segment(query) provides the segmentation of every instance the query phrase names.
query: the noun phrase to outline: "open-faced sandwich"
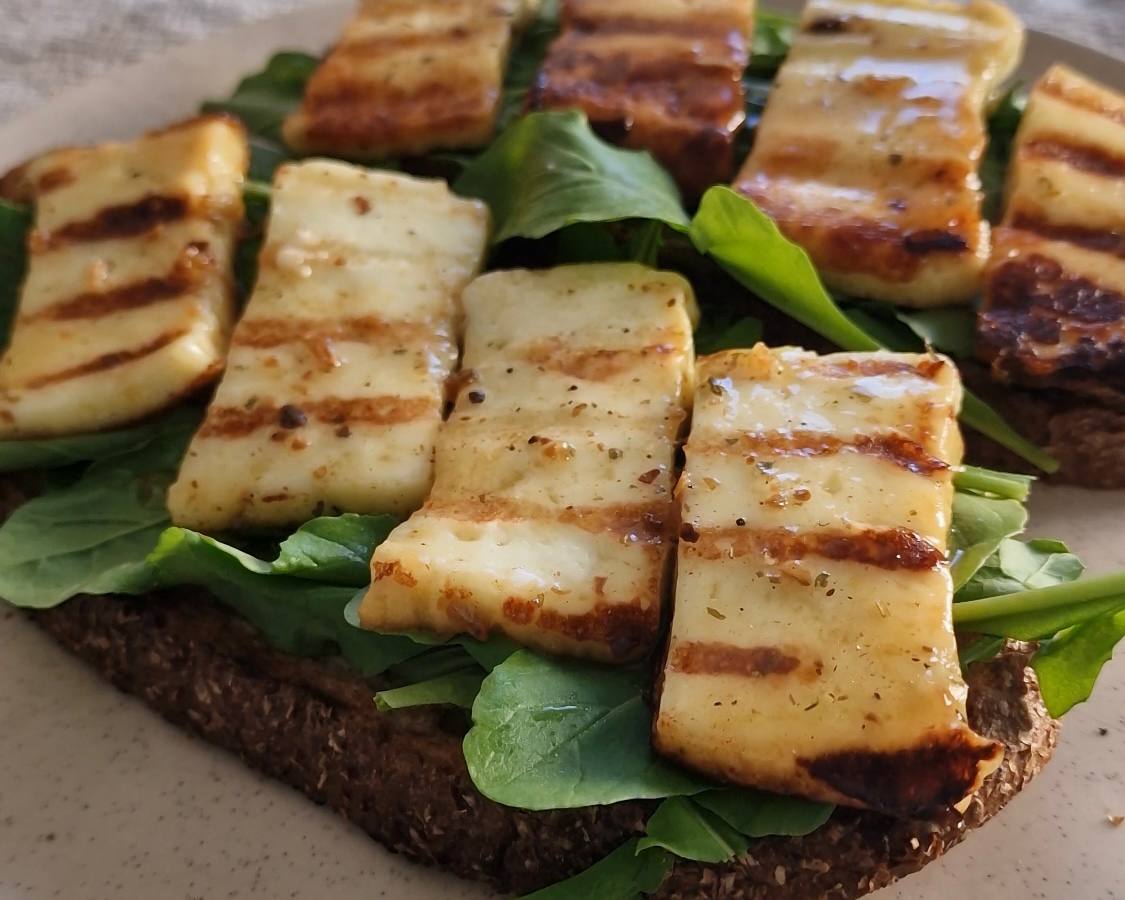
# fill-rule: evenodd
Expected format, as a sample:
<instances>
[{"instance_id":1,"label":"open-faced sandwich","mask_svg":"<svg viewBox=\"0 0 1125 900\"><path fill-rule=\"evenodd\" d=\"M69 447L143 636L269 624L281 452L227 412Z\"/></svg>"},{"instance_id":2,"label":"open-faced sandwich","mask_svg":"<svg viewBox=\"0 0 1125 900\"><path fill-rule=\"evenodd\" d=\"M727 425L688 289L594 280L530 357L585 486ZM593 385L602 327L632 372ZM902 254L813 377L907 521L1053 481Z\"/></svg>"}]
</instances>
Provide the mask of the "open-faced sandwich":
<instances>
[{"instance_id":1,"label":"open-faced sandwich","mask_svg":"<svg viewBox=\"0 0 1125 900\"><path fill-rule=\"evenodd\" d=\"M49 151L0 181L0 288L10 319L0 370L0 593L108 679L174 721L337 810L392 849L512 894L565 898L856 898L923 867L997 813L1050 759L1063 713L1086 698L1125 628L1125 573L1083 579L1083 564L1058 540L1022 540L1031 477L967 465L994 460L1069 482L1122 487L1125 342L1125 97L1064 67L1051 68L1025 95L1010 85L1024 42L1019 21L993 0L811 0L798 22L754 10L751 0L410 0L366 0L324 60L286 53L200 116L123 142Z\"/></svg>"}]
</instances>

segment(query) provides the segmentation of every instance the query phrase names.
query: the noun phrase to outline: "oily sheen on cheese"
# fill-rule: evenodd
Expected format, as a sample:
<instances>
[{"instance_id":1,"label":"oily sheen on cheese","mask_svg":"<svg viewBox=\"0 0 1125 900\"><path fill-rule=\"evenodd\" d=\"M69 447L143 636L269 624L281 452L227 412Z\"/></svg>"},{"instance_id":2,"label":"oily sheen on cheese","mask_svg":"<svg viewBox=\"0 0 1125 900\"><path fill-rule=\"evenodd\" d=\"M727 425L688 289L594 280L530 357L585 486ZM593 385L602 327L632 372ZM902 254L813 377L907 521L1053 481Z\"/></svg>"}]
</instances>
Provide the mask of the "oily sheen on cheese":
<instances>
[{"instance_id":1,"label":"oily sheen on cheese","mask_svg":"<svg viewBox=\"0 0 1125 900\"><path fill-rule=\"evenodd\" d=\"M989 252L988 224L982 219L978 168L986 143L985 106L1019 64L1023 27L1005 7L989 0L810 0L791 51L779 73L757 132L754 149L734 185L776 220L782 231L808 251L827 284L840 291L910 306L930 306L966 302L978 293Z\"/></svg>"},{"instance_id":2,"label":"oily sheen on cheese","mask_svg":"<svg viewBox=\"0 0 1125 900\"><path fill-rule=\"evenodd\" d=\"M377 548L372 561L373 581L359 613L364 627L381 631L426 630L442 634L466 633L482 638L495 631L545 651L615 661L638 658L653 649L660 629L661 605L676 524L672 493L676 438L685 419L692 364L692 289L682 277L632 264L566 266L545 271L504 271L485 275L471 284L464 295L467 326L461 391L438 440L435 486L425 506Z\"/></svg>"},{"instance_id":3,"label":"oily sheen on cheese","mask_svg":"<svg viewBox=\"0 0 1125 900\"><path fill-rule=\"evenodd\" d=\"M230 265L236 232L243 215L241 187L249 160L244 129L231 119L208 117L180 124L129 142L55 151L35 160L5 178L4 190L36 205L35 222L29 241L29 266L8 348L0 362L0 438L75 434L123 425L167 408L220 375L235 312Z\"/></svg>"},{"instance_id":4,"label":"oily sheen on cheese","mask_svg":"<svg viewBox=\"0 0 1125 900\"><path fill-rule=\"evenodd\" d=\"M175 523L202 530L297 524L315 515L346 512L407 514L422 503L432 482L434 441L442 418L445 381L457 362L458 294L479 268L486 243L489 217L482 204L453 197L445 183L371 171L341 163L313 161L281 167L275 180L271 215L256 287L233 338L228 368L169 496L169 507Z\"/></svg>"},{"instance_id":5,"label":"oily sheen on cheese","mask_svg":"<svg viewBox=\"0 0 1125 900\"><path fill-rule=\"evenodd\" d=\"M464 148L484 145L495 131L504 74L514 35L535 13L539 0L361 0L360 8L333 49L309 81L301 107L284 124L286 142L301 153L322 153L362 159L421 154L436 148Z\"/></svg>"},{"instance_id":6,"label":"oily sheen on cheese","mask_svg":"<svg viewBox=\"0 0 1125 900\"><path fill-rule=\"evenodd\" d=\"M1003 223L996 232L978 333L978 352L999 377L1035 384L1055 384L1099 395L1111 381L1120 390L1125 369L1125 96L1060 65L1049 70L1031 92L1015 143Z\"/></svg>"},{"instance_id":7,"label":"oily sheen on cheese","mask_svg":"<svg viewBox=\"0 0 1125 900\"><path fill-rule=\"evenodd\" d=\"M679 493L682 519L674 613L654 728L658 750L692 768L734 783L903 815L958 803L998 764L1001 749L970 730L965 719L966 687L961 677L951 619L952 584L945 557L952 502L952 468L961 459L962 443L956 420L962 392L956 367L944 357L885 353L820 356L796 349L769 350L761 345L752 350L721 353L699 360L693 421Z\"/></svg>"}]
</instances>

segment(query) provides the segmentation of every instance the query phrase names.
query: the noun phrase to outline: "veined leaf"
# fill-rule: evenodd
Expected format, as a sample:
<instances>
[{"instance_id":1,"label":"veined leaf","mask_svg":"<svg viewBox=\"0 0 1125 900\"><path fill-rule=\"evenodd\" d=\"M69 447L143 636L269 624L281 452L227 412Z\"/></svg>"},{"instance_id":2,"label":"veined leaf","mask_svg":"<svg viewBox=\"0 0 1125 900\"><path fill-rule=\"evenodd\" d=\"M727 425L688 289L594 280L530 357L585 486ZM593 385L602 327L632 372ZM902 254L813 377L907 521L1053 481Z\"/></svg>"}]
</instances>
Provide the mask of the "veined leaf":
<instances>
[{"instance_id":1,"label":"veined leaf","mask_svg":"<svg viewBox=\"0 0 1125 900\"><path fill-rule=\"evenodd\" d=\"M475 786L487 797L502 804L532 810L557 809L606 804L629 799L656 798L692 793L710 786L656 759L650 743L651 714L641 695L648 676L642 669L612 668L571 661L553 660L522 650L495 668L485 681L473 709L473 725L464 742L465 757Z\"/></svg>"},{"instance_id":2,"label":"veined leaf","mask_svg":"<svg viewBox=\"0 0 1125 900\"><path fill-rule=\"evenodd\" d=\"M435 678L401 687L377 692L375 699L380 710L384 711L428 705L451 705L471 710L486 673L478 667L442 675Z\"/></svg>"},{"instance_id":3,"label":"veined leaf","mask_svg":"<svg viewBox=\"0 0 1125 900\"><path fill-rule=\"evenodd\" d=\"M772 835L805 836L818 829L828 820L835 808L832 804L815 802L800 798L747 789L725 788L698 794L693 798L696 803L712 812L746 836L756 838Z\"/></svg>"},{"instance_id":4,"label":"veined leaf","mask_svg":"<svg viewBox=\"0 0 1125 900\"><path fill-rule=\"evenodd\" d=\"M672 855L658 848L638 853L638 840L634 838L588 869L567 880L525 896L524 900L607 900L634 900L657 891L673 865Z\"/></svg>"},{"instance_id":5,"label":"veined leaf","mask_svg":"<svg viewBox=\"0 0 1125 900\"><path fill-rule=\"evenodd\" d=\"M954 590L960 590L998 549L1004 540L1023 531L1027 520L1027 510L1017 501L957 492L954 496L950 545Z\"/></svg>"},{"instance_id":6,"label":"veined leaf","mask_svg":"<svg viewBox=\"0 0 1125 900\"><path fill-rule=\"evenodd\" d=\"M674 797L665 800L649 820L646 829L646 836L638 843L637 852L641 853L651 848L664 848L680 858L709 863L725 862L742 855L749 848L749 839L734 829L721 818L697 805L688 797Z\"/></svg>"},{"instance_id":7,"label":"veined leaf","mask_svg":"<svg viewBox=\"0 0 1125 900\"><path fill-rule=\"evenodd\" d=\"M454 186L459 194L484 200L491 209L495 228L493 238L496 243L514 237L541 238L574 223L619 221L633 218L658 220L683 228L689 224L673 180L647 153L620 149L605 143L593 133L581 111L535 112L512 123L489 148L468 165Z\"/></svg>"},{"instance_id":8,"label":"veined leaf","mask_svg":"<svg viewBox=\"0 0 1125 900\"><path fill-rule=\"evenodd\" d=\"M302 526L281 544L279 557L272 567L275 573L345 586L364 587L370 582L370 560L374 548L384 541L398 522L394 517L387 515L370 516L351 514L317 518Z\"/></svg>"},{"instance_id":9,"label":"veined leaf","mask_svg":"<svg viewBox=\"0 0 1125 900\"><path fill-rule=\"evenodd\" d=\"M1103 614L1068 629L1043 645L1032 660L1032 665L1038 677L1040 689L1049 713L1057 719L1078 704L1088 700L1102 667L1112 657L1115 647L1125 636L1125 600L1121 609Z\"/></svg>"}]
</instances>

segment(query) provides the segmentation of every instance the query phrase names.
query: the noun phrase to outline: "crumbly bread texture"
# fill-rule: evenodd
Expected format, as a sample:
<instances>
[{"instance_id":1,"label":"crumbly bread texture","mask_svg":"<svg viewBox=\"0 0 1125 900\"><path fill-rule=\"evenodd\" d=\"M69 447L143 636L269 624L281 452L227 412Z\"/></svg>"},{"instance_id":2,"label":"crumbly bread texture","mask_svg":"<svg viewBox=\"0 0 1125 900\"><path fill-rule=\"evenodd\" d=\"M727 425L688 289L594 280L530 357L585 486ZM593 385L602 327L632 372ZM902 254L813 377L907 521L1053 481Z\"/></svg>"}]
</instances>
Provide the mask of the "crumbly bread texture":
<instances>
[{"instance_id":1,"label":"crumbly bread texture","mask_svg":"<svg viewBox=\"0 0 1125 900\"><path fill-rule=\"evenodd\" d=\"M392 850L508 893L525 893L582 871L641 830L655 803L634 802L578 810L531 813L500 806L481 797L466 773L460 742L467 724L460 711L432 708L378 713L365 682L331 665L278 654L250 628L194 589L135 597L80 597L35 617L40 625L118 688L136 695L168 720L239 755L250 765L336 810ZM773 837L755 841L749 856L722 866L679 861L656 896L662 900L801 900L857 898L915 871L944 853L1001 809L1045 765L1056 743L1057 727L1044 710L1024 646L1012 645L993 662L975 665L969 672L968 715L973 729L1004 744L1005 761L973 799L964 816L951 812L937 822L887 818L874 813L840 809L823 828L804 838Z\"/></svg>"}]
</instances>

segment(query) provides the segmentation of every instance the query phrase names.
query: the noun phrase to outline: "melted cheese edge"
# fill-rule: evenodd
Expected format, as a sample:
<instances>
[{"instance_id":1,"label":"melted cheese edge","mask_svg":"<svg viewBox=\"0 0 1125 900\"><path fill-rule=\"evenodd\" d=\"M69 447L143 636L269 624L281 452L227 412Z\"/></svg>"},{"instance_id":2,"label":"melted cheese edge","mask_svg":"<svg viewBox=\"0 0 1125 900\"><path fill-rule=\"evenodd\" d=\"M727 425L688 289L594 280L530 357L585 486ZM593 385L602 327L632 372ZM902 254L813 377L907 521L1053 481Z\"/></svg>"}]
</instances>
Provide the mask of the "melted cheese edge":
<instances>
[{"instance_id":1,"label":"melted cheese edge","mask_svg":"<svg viewBox=\"0 0 1125 900\"><path fill-rule=\"evenodd\" d=\"M175 523L202 530L297 523L316 515L342 512L406 514L420 506L432 484L434 444L442 417L445 381L456 365L459 293L481 266L488 233L488 214L482 203L455 198L444 182L376 172L334 162L314 161L284 166L276 175L271 216L256 287L234 336L227 371L168 498Z\"/></svg>"},{"instance_id":2,"label":"melted cheese edge","mask_svg":"<svg viewBox=\"0 0 1125 900\"><path fill-rule=\"evenodd\" d=\"M11 438L75 434L121 426L168 408L220 375L235 314L230 259L243 212L241 187L248 164L248 144L242 126L222 117L207 117L155 132L131 142L61 150L36 159L17 173L25 196L36 203L35 224L29 240L29 265L9 346L0 362L0 437Z\"/></svg>"},{"instance_id":3,"label":"melted cheese edge","mask_svg":"<svg viewBox=\"0 0 1125 900\"><path fill-rule=\"evenodd\" d=\"M788 58L780 70L757 132L754 149L734 184L775 219L785 234L808 250L827 284L841 291L910 306L931 306L970 301L979 291L989 248L989 230L982 216L978 167L986 142L985 107L1019 62L1023 29L1007 8L987 0L958 3L941 0L810 0Z\"/></svg>"},{"instance_id":4,"label":"melted cheese edge","mask_svg":"<svg viewBox=\"0 0 1125 900\"><path fill-rule=\"evenodd\" d=\"M494 272L477 279L464 293L467 324L462 385L454 410L438 439L435 486L427 504L374 551L372 584L359 612L363 627L381 631L426 630L445 635L503 633L524 644L547 651L617 661L642 657L655 647L676 519L672 493L676 444L690 390L694 299L684 278L633 264L594 264L535 271Z\"/></svg>"},{"instance_id":5,"label":"melted cheese edge","mask_svg":"<svg viewBox=\"0 0 1125 900\"><path fill-rule=\"evenodd\" d=\"M679 486L682 523L673 620L654 728L654 742L661 752L692 768L739 784L856 806L906 812L958 802L999 762L1001 748L970 731L951 618L952 583L944 556L951 515L952 467L960 462L962 445L955 418L962 394L955 366L945 358L884 353L819 356L792 348L773 351L759 347L701 358L686 467Z\"/></svg>"}]
</instances>

